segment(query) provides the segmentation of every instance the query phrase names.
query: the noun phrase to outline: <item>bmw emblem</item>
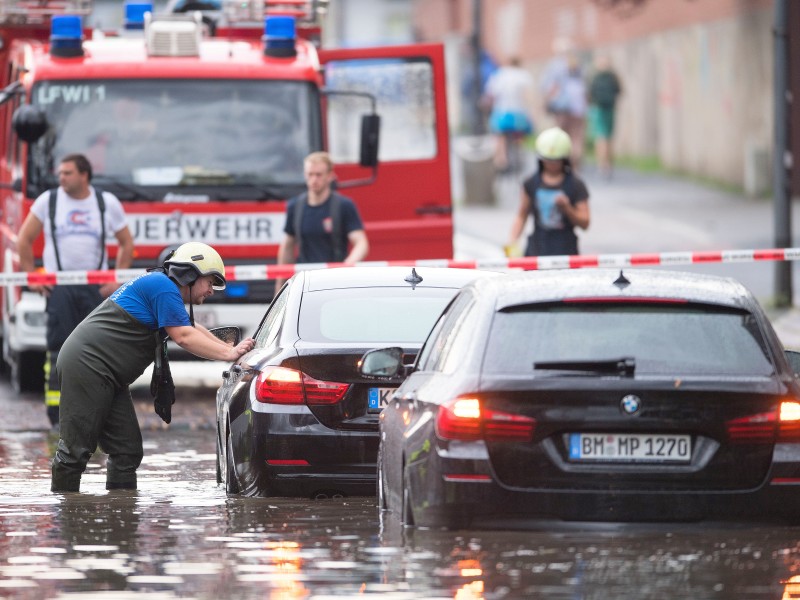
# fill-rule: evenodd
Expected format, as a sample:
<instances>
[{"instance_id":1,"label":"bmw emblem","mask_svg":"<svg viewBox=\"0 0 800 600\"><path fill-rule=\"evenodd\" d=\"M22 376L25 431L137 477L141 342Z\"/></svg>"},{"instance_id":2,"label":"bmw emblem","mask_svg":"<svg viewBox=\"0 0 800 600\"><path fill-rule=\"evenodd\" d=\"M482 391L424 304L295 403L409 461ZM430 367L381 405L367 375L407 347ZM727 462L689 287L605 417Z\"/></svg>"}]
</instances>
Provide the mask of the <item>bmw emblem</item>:
<instances>
[{"instance_id":1,"label":"bmw emblem","mask_svg":"<svg viewBox=\"0 0 800 600\"><path fill-rule=\"evenodd\" d=\"M634 415L638 413L641 407L641 399L635 395L629 394L622 398L620 405L623 412L630 415Z\"/></svg>"}]
</instances>

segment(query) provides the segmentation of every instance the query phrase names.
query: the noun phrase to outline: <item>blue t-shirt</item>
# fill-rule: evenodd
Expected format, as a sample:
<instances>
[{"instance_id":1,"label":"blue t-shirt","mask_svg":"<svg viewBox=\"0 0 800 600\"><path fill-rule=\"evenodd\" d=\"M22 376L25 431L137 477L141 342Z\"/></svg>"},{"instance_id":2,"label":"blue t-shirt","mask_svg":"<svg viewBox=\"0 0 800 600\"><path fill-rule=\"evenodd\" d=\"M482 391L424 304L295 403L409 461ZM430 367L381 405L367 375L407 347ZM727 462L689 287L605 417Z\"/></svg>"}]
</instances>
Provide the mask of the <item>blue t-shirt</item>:
<instances>
[{"instance_id":1,"label":"blue t-shirt","mask_svg":"<svg viewBox=\"0 0 800 600\"><path fill-rule=\"evenodd\" d=\"M191 326L190 320L181 297L179 287L163 273L154 271L142 275L131 281L125 283L111 295L110 299L116 303L133 317L152 330L173 326Z\"/></svg>"}]
</instances>

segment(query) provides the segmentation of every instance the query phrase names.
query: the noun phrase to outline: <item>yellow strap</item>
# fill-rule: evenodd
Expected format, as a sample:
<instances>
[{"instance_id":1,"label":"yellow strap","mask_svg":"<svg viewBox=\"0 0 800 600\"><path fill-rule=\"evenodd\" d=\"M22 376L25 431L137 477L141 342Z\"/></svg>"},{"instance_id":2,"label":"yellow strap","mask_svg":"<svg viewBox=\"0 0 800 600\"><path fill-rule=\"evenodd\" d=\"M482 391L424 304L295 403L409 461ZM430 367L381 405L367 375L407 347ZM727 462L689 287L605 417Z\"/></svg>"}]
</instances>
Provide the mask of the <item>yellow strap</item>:
<instances>
[{"instance_id":1,"label":"yellow strap","mask_svg":"<svg viewBox=\"0 0 800 600\"><path fill-rule=\"evenodd\" d=\"M59 406L60 404L61 392L58 390L47 390L45 394L45 402L46 406Z\"/></svg>"}]
</instances>

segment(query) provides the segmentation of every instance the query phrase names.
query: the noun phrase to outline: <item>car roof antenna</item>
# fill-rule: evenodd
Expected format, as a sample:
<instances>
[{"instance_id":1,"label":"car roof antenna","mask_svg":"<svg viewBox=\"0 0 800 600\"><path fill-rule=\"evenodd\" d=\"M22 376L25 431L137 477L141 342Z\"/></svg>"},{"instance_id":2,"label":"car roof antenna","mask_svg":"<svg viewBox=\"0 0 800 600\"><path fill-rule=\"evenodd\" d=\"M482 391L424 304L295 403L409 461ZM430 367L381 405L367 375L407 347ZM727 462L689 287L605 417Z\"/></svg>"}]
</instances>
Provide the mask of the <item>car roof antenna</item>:
<instances>
[{"instance_id":1,"label":"car roof antenna","mask_svg":"<svg viewBox=\"0 0 800 600\"><path fill-rule=\"evenodd\" d=\"M423 281L423 278L417 274L416 270L412 267L411 274L405 277L404 280L412 285L412 291L416 286Z\"/></svg>"},{"instance_id":2,"label":"car roof antenna","mask_svg":"<svg viewBox=\"0 0 800 600\"><path fill-rule=\"evenodd\" d=\"M612 283L616 286L621 290L622 290L632 283L624 276L622 269L620 272L619 277Z\"/></svg>"}]
</instances>

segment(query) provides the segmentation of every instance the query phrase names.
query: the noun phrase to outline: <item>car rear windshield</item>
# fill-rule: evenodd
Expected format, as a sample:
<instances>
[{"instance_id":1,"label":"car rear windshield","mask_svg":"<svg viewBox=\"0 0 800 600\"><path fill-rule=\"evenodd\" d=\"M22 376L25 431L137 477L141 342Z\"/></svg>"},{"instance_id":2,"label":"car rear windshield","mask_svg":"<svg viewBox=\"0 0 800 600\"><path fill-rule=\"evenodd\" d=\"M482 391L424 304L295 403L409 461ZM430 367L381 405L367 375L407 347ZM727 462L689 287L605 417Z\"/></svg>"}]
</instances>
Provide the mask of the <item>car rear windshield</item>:
<instances>
[{"instance_id":1,"label":"car rear windshield","mask_svg":"<svg viewBox=\"0 0 800 600\"><path fill-rule=\"evenodd\" d=\"M305 293L301 304L299 330L301 339L316 342L422 343L440 314L457 290L444 288L417 288L413 290L409 287L399 288L362 288L325 290Z\"/></svg>"},{"instance_id":2,"label":"car rear windshield","mask_svg":"<svg viewBox=\"0 0 800 600\"><path fill-rule=\"evenodd\" d=\"M766 376L773 374L773 366L754 315L746 312L702 305L604 304L581 304L527 305L499 312L493 322L484 362L484 371L488 373L534 373L533 363L550 361L611 361L626 357L635 359L635 375L699 375ZM536 375L551 376L552 371L537 368ZM581 375L581 370L570 370L570 374Z\"/></svg>"}]
</instances>

